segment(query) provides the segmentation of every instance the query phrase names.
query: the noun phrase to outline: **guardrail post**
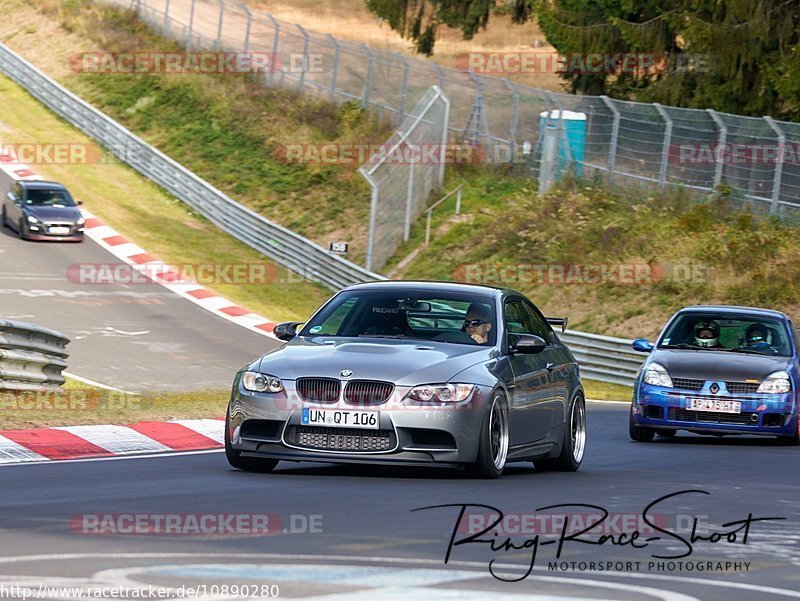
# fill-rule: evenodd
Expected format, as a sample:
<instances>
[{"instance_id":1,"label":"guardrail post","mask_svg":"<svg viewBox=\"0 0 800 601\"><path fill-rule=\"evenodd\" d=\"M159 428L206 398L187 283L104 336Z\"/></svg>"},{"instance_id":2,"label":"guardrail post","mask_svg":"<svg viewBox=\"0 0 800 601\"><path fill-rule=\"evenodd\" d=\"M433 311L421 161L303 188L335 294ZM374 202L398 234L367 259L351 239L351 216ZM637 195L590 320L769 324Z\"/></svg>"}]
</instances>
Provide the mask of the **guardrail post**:
<instances>
[{"instance_id":1,"label":"guardrail post","mask_svg":"<svg viewBox=\"0 0 800 601\"><path fill-rule=\"evenodd\" d=\"M404 242L408 241L410 237L411 216L414 192L415 162L412 158L409 166L407 183L406 198L406 203L403 238Z\"/></svg>"},{"instance_id":2,"label":"guardrail post","mask_svg":"<svg viewBox=\"0 0 800 601\"><path fill-rule=\"evenodd\" d=\"M218 0L219 4L218 24L217 33L216 46L218 49L222 49L222 44L221 40L223 25L223 20L225 8L224 0Z\"/></svg>"},{"instance_id":3,"label":"guardrail post","mask_svg":"<svg viewBox=\"0 0 800 601\"><path fill-rule=\"evenodd\" d=\"M724 151L727 139L728 128L717 112L712 109L707 109L708 113L719 129L719 133L717 143L717 147L714 152L715 168L715 172L713 184L713 189L717 189L721 182L723 173L724 163L723 157L720 153Z\"/></svg>"},{"instance_id":4,"label":"guardrail post","mask_svg":"<svg viewBox=\"0 0 800 601\"><path fill-rule=\"evenodd\" d=\"M786 138L785 133L771 117L765 116L765 120L777 135L778 141L778 155L775 166L773 184L770 213L777 214L779 209L780 195L784 158L785 146Z\"/></svg>"},{"instance_id":5,"label":"guardrail post","mask_svg":"<svg viewBox=\"0 0 800 601\"><path fill-rule=\"evenodd\" d=\"M661 189L665 188L669 156L669 152L672 136L673 122L662 105L658 103L653 103L654 107L665 122L665 126L664 141L662 147L662 155L658 181Z\"/></svg>"},{"instance_id":6,"label":"guardrail post","mask_svg":"<svg viewBox=\"0 0 800 601\"><path fill-rule=\"evenodd\" d=\"M187 50L191 51L192 42L193 26L195 12L195 8L196 0L191 0L190 10L190 14L188 27L188 31L186 44Z\"/></svg>"},{"instance_id":7,"label":"guardrail post","mask_svg":"<svg viewBox=\"0 0 800 601\"><path fill-rule=\"evenodd\" d=\"M340 48L338 40L332 35L328 33L328 37L334 48L333 68L330 90L330 96L331 100L335 99L337 84L338 72L340 53Z\"/></svg>"},{"instance_id":8,"label":"guardrail post","mask_svg":"<svg viewBox=\"0 0 800 601\"><path fill-rule=\"evenodd\" d=\"M463 184L458 187L457 192L457 194L455 212L456 215L460 215L461 205L461 195L463 187Z\"/></svg>"},{"instance_id":9,"label":"guardrail post","mask_svg":"<svg viewBox=\"0 0 800 601\"><path fill-rule=\"evenodd\" d=\"M274 29L274 35L270 60L270 84L274 84L274 78L276 69L279 68L278 53L279 46L280 24L272 15L267 13L267 16L270 20Z\"/></svg>"},{"instance_id":10,"label":"guardrail post","mask_svg":"<svg viewBox=\"0 0 800 601\"><path fill-rule=\"evenodd\" d=\"M604 95L600 97L612 113L613 117L612 129L608 160L608 171L607 182L611 184L615 170L620 122L620 112L616 105L606 96Z\"/></svg>"},{"instance_id":11,"label":"guardrail post","mask_svg":"<svg viewBox=\"0 0 800 601\"><path fill-rule=\"evenodd\" d=\"M252 21L252 14L249 8L243 3L238 4L246 15L247 19L244 42L243 47L243 53L246 54L249 52L249 41L251 29Z\"/></svg>"},{"instance_id":12,"label":"guardrail post","mask_svg":"<svg viewBox=\"0 0 800 601\"><path fill-rule=\"evenodd\" d=\"M303 37L303 46L302 65L300 78L298 86L299 91L303 91L308 62L308 55L309 35L303 27L299 24L295 25Z\"/></svg>"},{"instance_id":13,"label":"guardrail post","mask_svg":"<svg viewBox=\"0 0 800 601\"><path fill-rule=\"evenodd\" d=\"M368 65L364 93L362 99L362 108L366 110L368 108L372 82L373 72L373 56L371 51L363 42L360 46L368 58Z\"/></svg>"}]
</instances>

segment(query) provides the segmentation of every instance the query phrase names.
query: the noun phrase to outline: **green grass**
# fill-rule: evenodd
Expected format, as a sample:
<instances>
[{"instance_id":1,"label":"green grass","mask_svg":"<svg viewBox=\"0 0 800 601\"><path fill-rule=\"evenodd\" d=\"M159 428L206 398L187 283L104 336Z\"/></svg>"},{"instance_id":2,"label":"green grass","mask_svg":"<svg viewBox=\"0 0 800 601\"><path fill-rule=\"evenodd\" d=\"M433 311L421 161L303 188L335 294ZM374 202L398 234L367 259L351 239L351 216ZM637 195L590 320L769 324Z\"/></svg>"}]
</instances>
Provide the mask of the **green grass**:
<instances>
[{"instance_id":1,"label":"green grass","mask_svg":"<svg viewBox=\"0 0 800 601\"><path fill-rule=\"evenodd\" d=\"M588 379L581 379L587 399L611 401L623 401L630 402L632 395L632 387L609 383Z\"/></svg>"},{"instance_id":2,"label":"green grass","mask_svg":"<svg viewBox=\"0 0 800 601\"><path fill-rule=\"evenodd\" d=\"M178 393L166 392L135 394L116 392L94 387L68 379L61 392L42 392L16 393L9 391L0 391L0 409L3 415L3 430L76 425L105 424L130 424L142 421L166 421L176 419L223 418L230 391L222 390L182 392Z\"/></svg>"},{"instance_id":3,"label":"green grass","mask_svg":"<svg viewBox=\"0 0 800 601\"><path fill-rule=\"evenodd\" d=\"M450 220L445 232L432 236L432 244L421 252L404 272L405 277L423 279L455 279L514 288L526 293L550 316L568 315L571 328L626 337L654 337L677 309L689 304L721 303L771 307L793 313L800 307L800 229L790 222L763 215L721 194L707 202L694 200L681 190L664 193L610 190L597 182L569 181L539 198L533 181L507 178L488 171L481 173L451 174L448 189L466 183L462 211L468 216L455 221L445 206L434 219L434 231ZM411 241L403 251L407 251L424 237L424 223L415 225ZM603 268L613 268L605 282L593 281ZM624 281L615 281L621 269L629 270ZM548 276L552 269L563 269L563 275ZM638 282L632 275L641 269Z\"/></svg>"},{"instance_id":4,"label":"green grass","mask_svg":"<svg viewBox=\"0 0 800 601\"><path fill-rule=\"evenodd\" d=\"M211 223L195 214L184 204L126 166L116 163L71 164L53 163L34 166L38 172L66 185L75 197L84 200L86 208L117 229L149 252L172 265L268 264L272 281L262 284L212 284L208 286L229 299L269 318L279 320L305 319L330 293L324 288L301 280L276 267L262 255L223 233ZM90 139L51 113L10 80L0 76L0 96L3 100L4 141L13 139L15 143L68 143L88 146L89 154L102 152Z\"/></svg>"},{"instance_id":5,"label":"green grass","mask_svg":"<svg viewBox=\"0 0 800 601\"><path fill-rule=\"evenodd\" d=\"M350 259L362 262L365 254L363 227L369 211L370 190L357 171L359 164L324 164L287 159L287 145L330 143L343 144L381 144L390 136L390 130L353 102L340 106L286 89L265 87L258 77L245 75L139 74L77 73L61 78L62 83L222 191L270 219L326 246L330 240L343 239L350 242ZM84 0L54 6L41 2L47 11L57 14L67 29L78 32L108 52L136 52L183 51L176 43L156 35L128 12Z\"/></svg>"}]
</instances>

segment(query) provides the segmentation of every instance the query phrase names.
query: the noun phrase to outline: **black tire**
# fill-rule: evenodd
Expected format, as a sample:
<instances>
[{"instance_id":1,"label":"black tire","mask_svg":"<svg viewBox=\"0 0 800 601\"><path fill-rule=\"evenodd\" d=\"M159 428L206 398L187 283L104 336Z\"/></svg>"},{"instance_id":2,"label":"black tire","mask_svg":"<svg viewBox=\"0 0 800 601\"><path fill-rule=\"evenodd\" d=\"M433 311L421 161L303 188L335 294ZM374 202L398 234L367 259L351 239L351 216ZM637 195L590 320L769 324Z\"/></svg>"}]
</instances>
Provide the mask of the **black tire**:
<instances>
[{"instance_id":1,"label":"black tire","mask_svg":"<svg viewBox=\"0 0 800 601\"><path fill-rule=\"evenodd\" d=\"M6 210L4 205L2 208L2 217L0 221L0 226L3 227L7 227L7 223Z\"/></svg>"},{"instance_id":2,"label":"black tire","mask_svg":"<svg viewBox=\"0 0 800 601\"><path fill-rule=\"evenodd\" d=\"M660 429L655 432L657 433L659 437L670 439L675 438L676 434L676 430L668 429Z\"/></svg>"},{"instance_id":3,"label":"black tire","mask_svg":"<svg viewBox=\"0 0 800 601\"><path fill-rule=\"evenodd\" d=\"M573 472L579 469L584 456L587 437L586 432L586 417L585 402L582 396L577 395L571 404L565 423L561 452L558 457L539 459L534 459L533 464L538 471L562 471Z\"/></svg>"},{"instance_id":4,"label":"black tire","mask_svg":"<svg viewBox=\"0 0 800 601\"><path fill-rule=\"evenodd\" d=\"M782 437L778 437L777 442L779 445L786 446L800 446L800 415L798 418L797 426L793 435L789 436Z\"/></svg>"},{"instance_id":5,"label":"black tire","mask_svg":"<svg viewBox=\"0 0 800 601\"><path fill-rule=\"evenodd\" d=\"M274 459L264 458L242 457L238 451L232 448L230 437L230 417L226 415L224 442L225 442L225 452L228 463L233 467L240 470L256 472L271 472L277 465L280 460Z\"/></svg>"},{"instance_id":6,"label":"black tire","mask_svg":"<svg viewBox=\"0 0 800 601\"><path fill-rule=\"evenodd\" d=\"M653 439L656 433L654 429L640 427L635 424L632 412L629 415L629 434L631 439L637 442L651 442Z\"/></svg>"},{"instance_id":7,"label":"black tire","mask_svg":"<svg viewBox=\"0 0 800 601\"><path fill-rule=\"evenodd\" d=\"M496 479L502 474L507 458L509 443L508 404L503 392L497 391L493 393L491 404L484 418L481 429L479 447L476 461L469 466L469 472L472 476L489 479Z\"/></svg>"}]
</instances>

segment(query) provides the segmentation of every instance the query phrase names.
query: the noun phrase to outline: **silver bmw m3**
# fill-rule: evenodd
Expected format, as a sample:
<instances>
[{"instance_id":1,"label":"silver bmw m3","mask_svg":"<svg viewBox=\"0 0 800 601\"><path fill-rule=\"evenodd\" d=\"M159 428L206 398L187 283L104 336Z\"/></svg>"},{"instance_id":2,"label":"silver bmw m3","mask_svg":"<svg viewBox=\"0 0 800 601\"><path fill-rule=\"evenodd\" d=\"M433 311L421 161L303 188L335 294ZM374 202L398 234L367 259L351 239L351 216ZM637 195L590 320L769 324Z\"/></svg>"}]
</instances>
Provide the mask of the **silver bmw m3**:
<instances>
[{"instance_id":1,"label":"silver bmw m3","mask_svg":"<svg viewBox=\"0 0 800 601\"><path fill-rule=\"evenodd\" d=\"M424 465L463 468L480 477L497 478L509 461L532 461L537 470L577 471L583 459L586 441L585 401L577 364L569 349L561 342L550 324L566 327L566 319L546 319L530 300L513 290L455 283L390 281L353 285L332 296L306 323L288 322L277 325L274 334L288 343L237 371L226 417L225 445L228 462L237 469L271 472L280 460Z\"/></svg>"}]
</instances>

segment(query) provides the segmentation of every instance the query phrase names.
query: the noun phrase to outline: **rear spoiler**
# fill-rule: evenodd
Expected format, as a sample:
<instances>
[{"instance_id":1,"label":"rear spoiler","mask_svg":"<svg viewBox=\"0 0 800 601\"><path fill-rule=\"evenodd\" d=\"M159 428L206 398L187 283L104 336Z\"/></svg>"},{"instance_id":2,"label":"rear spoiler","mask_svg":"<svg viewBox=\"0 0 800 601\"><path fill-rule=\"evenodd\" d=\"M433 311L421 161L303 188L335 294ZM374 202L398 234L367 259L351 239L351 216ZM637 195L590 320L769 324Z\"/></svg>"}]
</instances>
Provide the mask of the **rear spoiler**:
<instances>
[{"instance_id":1,"label":"rear spoiler","mask_svg":"<svg viewBox=\"0 0 800 601\"><path fill-rule=\"evenodd\" d=\"M561 331L563 332L567 329L568 318L565 317L561 318L546 318L546 321L551 325L557 326L561 326Z\"/></svg>"}]
</instances>

